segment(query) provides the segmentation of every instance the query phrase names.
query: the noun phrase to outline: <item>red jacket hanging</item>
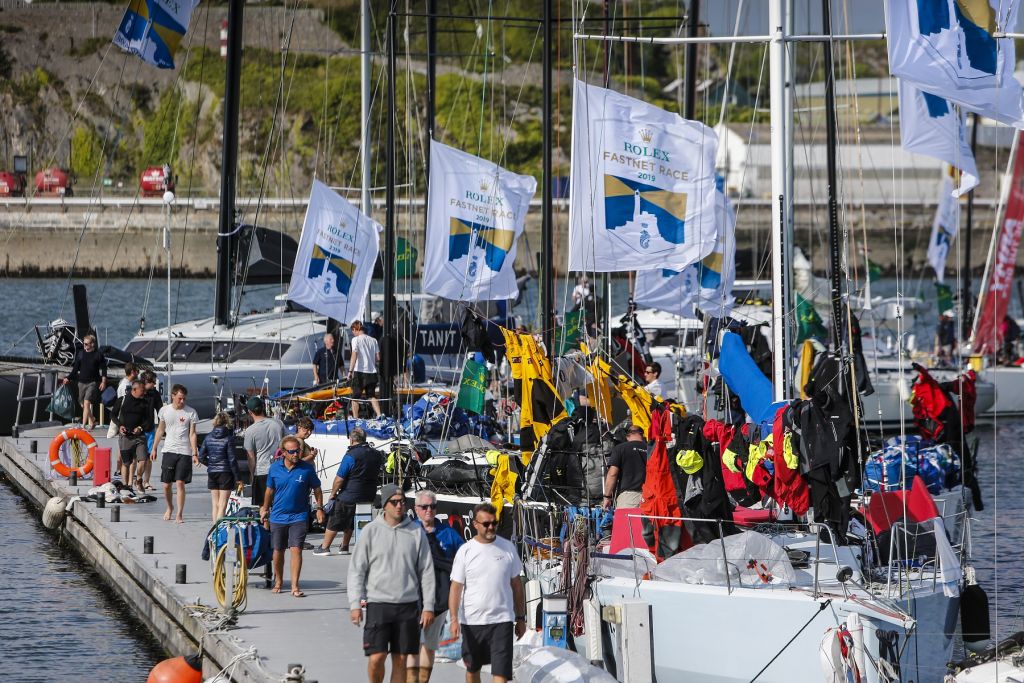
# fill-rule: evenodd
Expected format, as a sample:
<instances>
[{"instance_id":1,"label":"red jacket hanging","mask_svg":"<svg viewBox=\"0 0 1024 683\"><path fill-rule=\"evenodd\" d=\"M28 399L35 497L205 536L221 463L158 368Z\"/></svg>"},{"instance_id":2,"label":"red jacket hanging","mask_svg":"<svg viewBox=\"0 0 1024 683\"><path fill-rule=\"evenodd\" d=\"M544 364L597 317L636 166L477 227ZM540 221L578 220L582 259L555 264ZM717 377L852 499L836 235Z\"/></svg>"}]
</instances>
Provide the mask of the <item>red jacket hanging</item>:
<instances>
[{"instance_id":1,"label":"red jacket hanging","mask_svg":"<svg viewBox=\"0 0 1024 683\"><path fill-rule=\"evenodd\" d=\"M665 406L652 410L649 437L654 445L647 461L646 475L642 490L642 498L641 509L644 515L644 534L651 550L659 560L664 559L679 551L693 545L679 518L682 516L669 466L667 444L673 437L672 414ZM664 542L672 536L663 532L664 527L679 527L679 544ZM648 519L651 517L668 517L677 519Z\"/></svg>"},{"instance_id":2,"label":"red jacket hanging","mask_svg":"<svg viewBox=\"0 0 1024 683\"><path fill-rule=\"evenodd\" d=\"M773 450L774 480L773 485L774 497L777 502L789 506L797 516L806 513L810 505L810 497L808 485L799 471L799 459L789 446L791 442L784 427L784 417L790 406L784 406L777 411L773 423Z\"/></svg>"},{"instance_id":3,"label":"red jacket hanging","mask_svg":"<svg viewBox=\"0 0 1024 683\"><path fill-rule=\"evenodd\" d=\"M746 490L746 483L743 473L743 463L739 461L739 454L730 448L736 435L736 429L734 425L726 424L718 420L707 420L704 429L704 435L710 442L718 444L722 465L723 480L727 491L732 492Z\"/></svg>"}]
</instances>

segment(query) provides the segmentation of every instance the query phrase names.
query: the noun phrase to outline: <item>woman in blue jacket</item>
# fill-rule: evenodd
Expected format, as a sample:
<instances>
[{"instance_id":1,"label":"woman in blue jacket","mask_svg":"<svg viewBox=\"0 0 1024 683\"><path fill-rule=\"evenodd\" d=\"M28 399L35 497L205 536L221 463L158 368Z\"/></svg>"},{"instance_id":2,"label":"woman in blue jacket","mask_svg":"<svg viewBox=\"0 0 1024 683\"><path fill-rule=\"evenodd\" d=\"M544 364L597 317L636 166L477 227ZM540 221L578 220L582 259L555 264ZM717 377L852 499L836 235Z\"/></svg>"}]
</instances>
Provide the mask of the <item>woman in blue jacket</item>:
<instances>
[{"instance_id":1,"label":"woman in blue jacket","mask_svg":"<svg viewBox=\"0 0 1024 683\"><path fill-rule=\"evenodd\" d=\"M234 444L234 434L228 414L220 411L213 420L213 429L203 442L199 454L199 462L208 468L208 488L211 492L212 508L212 518L214 523L224 516L230 494L240 479Z\"/></svg>"}]
</instances>

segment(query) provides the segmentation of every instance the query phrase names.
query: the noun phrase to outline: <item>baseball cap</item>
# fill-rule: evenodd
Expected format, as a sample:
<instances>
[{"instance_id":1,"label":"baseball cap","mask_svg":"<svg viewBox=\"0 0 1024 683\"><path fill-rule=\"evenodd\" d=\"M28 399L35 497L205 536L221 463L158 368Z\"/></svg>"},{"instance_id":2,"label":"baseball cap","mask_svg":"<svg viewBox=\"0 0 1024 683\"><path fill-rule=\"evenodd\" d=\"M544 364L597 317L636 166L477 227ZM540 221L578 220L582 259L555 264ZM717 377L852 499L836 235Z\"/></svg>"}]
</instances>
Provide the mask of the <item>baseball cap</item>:
<instances>
[{"instance_id":1,"label":"baseball cap","mask_svg":"<svg viewBox=\"0 0 1024 683\"><path fill-rule=\"evenodd\" d=\"M264 408L264 402L262 398L258 396L251 396L246 401L246 407L250 410L260 410Z\"/></svg>"}]
</instances>

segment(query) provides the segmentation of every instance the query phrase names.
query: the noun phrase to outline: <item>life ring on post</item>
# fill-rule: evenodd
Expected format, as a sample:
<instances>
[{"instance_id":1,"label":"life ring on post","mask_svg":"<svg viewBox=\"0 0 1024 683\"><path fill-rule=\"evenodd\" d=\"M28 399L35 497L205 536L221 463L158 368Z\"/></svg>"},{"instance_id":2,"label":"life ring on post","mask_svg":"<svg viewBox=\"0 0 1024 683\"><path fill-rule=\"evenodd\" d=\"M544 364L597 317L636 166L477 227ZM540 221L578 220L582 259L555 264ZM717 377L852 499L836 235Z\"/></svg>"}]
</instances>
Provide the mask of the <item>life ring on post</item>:
<instances>
[{"instance_id":1,"label":"life ring on post","mask_svg":"<svg viewBox=\"0 0 1024 683\"><path fill-rule=\"evenodd\" d=\"M54 471L68 479L73 471L80 477L83 477L92 471L94 464L94 457L93 452L97 445L95 439L88 431L78 428L61 431L51 442L49 450L50 465ZM86 446L88 453L84 464L76 468L69 468L60 458L60 450L65 441L78 440Z\"/></svg>"}]
</instances>

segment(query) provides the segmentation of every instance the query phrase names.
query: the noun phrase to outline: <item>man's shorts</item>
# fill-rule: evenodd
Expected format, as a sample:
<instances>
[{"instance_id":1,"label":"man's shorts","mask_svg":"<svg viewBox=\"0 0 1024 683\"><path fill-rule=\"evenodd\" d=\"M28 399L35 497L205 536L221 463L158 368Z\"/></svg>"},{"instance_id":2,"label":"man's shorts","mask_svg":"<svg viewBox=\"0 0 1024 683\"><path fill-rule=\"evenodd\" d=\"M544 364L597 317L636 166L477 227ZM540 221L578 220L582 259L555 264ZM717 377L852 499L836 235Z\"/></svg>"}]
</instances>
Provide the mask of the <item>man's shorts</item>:
<instances>
[{"instance_id":1,"label":"man's shorts","mask_svg":"<svg viewBox=\"0 0 1024 683\"><path fill-rule=\"evenodd\" d=\"M262 505L267 487L267 483L268 475L264 474L265 475L251 475L251 496L252 504L257 507Z\"/></svg>"},{"instance_id":2,"label":"man's shorts","mask_svg":"<svg viewBox=\"0 0 1024 683\"><path fill-rule=\"evenodd\" d=\"M288 524L280 524L271 522L271 537L272 549L276 551L284 551L291 548L302 548L305 540L308 526L307 521L301 521Z\"/></svg>"},{"instance_id":3,"label":"man's shorts","mask_svg":"<svg viewBox=\"0 0 1024 683\"><path fill-rule=\"evenodd\" d=\"M486 625L461 625L462 643L462 656L468 672L478 673L485 664L490 664L492 676L501 676L511 681L513 675L512 658L514 638L514 625L512 622Z\"/></svg>"},{"instance_id":4,"label":"man's shorts","mask_svg":"<svg viewBox=\"0 0 1024 683\"><path fill-rule=\"evenodd\" d=\"M356 504L343 503L336 501L327 520L326 525L326 529L335 533L354 530L354 520L356 508Z\"/></svg>"},{"instance_id":5,"label":"man's shorts","mask_svg":"<svg viewBox=\"0 0 1024 683\"><path fill-rule=\"evenodd\" d=\"M445 634L447 623L447 618L448 610L435 614L435 619L429 627L425 629L421 629L421 635L420 637L422 646L431 651L436 651L441 641Z\"/></svg>"},{"instance_id":6,"label":"man's shorts","mask_svg":"<svg viewBox=\"0 0 1024 683\"><path fill-rule=\"evenodd\" d=\"M161 466L161 482L165 484L170 484L179 481L186 483L190 483L192 478L192 459L190 455L176 453L164 451Z\"/></svg>"},{"instance_id":7,"label":"man's shorts","mask_svg":"<svg viewBox=\"0 0 1024 683\"><path fill-rule=\"evenodd\" d=\"M144 462L148 454L146 450L145 435L130 436L132 435L119 435L118 442L122 463L129 466L132 462Z\"/></svg>"},{"instance_id":8,"label":"man's shorts","mask_svg":"<svg viewBox=\"0 0 1024 683\"><path fill-rule=\"evenodd\" d=\"M419 620L421 612L417 602L395 604L385 603L367 603L366 608L366 618L363 641L364 652L367 656L377 653L407 654L406 655L418 654L420 646L420 629Z\"/></svg>"},{"instance_id":9,"label":"man's shorts","mask_svg":"<svg viewBox=\"0 0 1024 683\"><path fill-rule=\"evenodd\" d=\"M78 382L78 397L81 402L88 401L94 404L100 402L100 392L97 382Z\"/></svg>"},{"instance_id":10,"label":"man's shorts","mask_svg":"<svg viewBox=\"0 0 1024 683\"><path fill-rule=\"evenodd\" d=\"M229 491L234 490L236 483L236 478L232 472L223 472L221 473L208 473L208 490L225 490Z\"/></svg>"},{"instance_id":11,"label":"man's shorts","mask_svg":"<svg viewBox=\"0 0 1024 683\"><path fill-rule=\"evenodd\" d=\"M359 398L361 397L370 398L374 397L377 384L378 384L378 376L376 372L369 373L353 371L350 383L353 398Z\"/></svg>"}]
</instances>

